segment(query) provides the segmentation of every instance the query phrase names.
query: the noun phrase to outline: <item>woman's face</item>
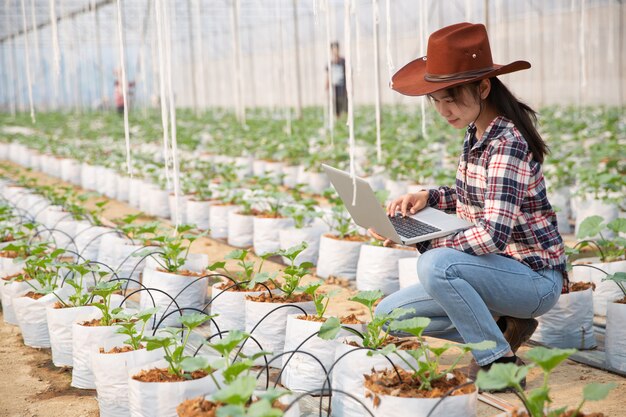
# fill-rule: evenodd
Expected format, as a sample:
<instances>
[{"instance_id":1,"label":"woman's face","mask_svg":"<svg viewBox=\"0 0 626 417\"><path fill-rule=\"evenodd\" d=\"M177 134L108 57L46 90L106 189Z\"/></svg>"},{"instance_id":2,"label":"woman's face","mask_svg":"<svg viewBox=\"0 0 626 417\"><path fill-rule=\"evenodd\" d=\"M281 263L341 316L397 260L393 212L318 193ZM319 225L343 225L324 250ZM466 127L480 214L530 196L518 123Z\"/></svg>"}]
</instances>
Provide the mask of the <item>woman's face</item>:
<instances>
[{"instance_id":1,"label":"woman's face","mask_svg":"<svg viewBox=\"0 0 626 417\"><path fill-rule=\"evenodd\" d=\"M436 109L441 116L445 118L449 124L458 129L465 128L471 123L475 121L480 112L480 101L470 93L465 87L459 90L455 99L448 90L444 90L432 93L429 95L433 101Z\"/></svg>"}]
</instances>

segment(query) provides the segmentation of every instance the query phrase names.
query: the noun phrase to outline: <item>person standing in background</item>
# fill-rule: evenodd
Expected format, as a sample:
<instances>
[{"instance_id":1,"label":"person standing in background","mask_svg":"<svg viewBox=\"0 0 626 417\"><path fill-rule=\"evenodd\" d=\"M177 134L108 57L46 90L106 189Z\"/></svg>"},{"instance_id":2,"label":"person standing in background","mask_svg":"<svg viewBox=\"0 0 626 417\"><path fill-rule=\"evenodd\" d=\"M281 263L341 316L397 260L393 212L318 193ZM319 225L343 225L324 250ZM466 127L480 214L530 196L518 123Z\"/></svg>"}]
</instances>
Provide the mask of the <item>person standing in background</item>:
<instances>
[{"instance_id":1,"label":"person standing in background","mask_svg":"<svg viewBox=\"0 0 626 417\"><path fill-rule=\"evenodd\" d=\"M340 56L339 47L339 43L336 41L330 45L332 55L331 60L330 72L327 77L326 82L326 89L328 92L332 85L332 89L335 117L340 118L343 113L347 113L347 98L345 64L345 59Z\"/></svg>"}]
</instances>

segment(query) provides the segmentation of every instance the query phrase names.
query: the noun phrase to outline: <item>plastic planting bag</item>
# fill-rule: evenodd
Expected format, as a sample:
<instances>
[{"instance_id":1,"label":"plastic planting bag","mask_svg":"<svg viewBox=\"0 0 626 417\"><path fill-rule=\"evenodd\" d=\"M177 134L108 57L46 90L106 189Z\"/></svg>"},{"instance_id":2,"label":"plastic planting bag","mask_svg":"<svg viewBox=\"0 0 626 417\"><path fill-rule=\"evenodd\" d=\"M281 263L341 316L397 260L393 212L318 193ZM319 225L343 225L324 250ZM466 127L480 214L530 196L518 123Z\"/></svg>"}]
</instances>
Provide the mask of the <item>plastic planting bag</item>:
<instances>
[{"instance_id":1,"label":"plastic planting bag","mask_svg":"<svg viewBox=\"0 0 626 417\"><path fill-rule=\"evenodd\" d=\"M543 315L537 318L539 324L531 339L548 346L559 348L592 349L597 346L593 328L593 292L590 288L583 291L577 291L561 295L554 307Z\"/></svg>"},{"instance_id":2,"label":"plastic planting bag","mask_svg":"<svg viewBox=\"0 0 626 417\"><path fill-rule=\"evenodd\" d=\"M238 210L240 207L233 205L227 205L213 204L210 208L209 220L210 236L213 238L228 238L228 228L229 222L228 218L231 211Z\"/></svg>"},{"instance_id":3,"label":"plastic planting bag","mask_svg":"<svg viewBox=\"0 0 626 417\"><path fill-rule=\"evenodd\" d=\"M385 247L366 244L361 246L361 250L357 266L356 282L358 290L381 290L386 296L400 289L399 280L398 260L404 258L411 258L415 257L415 251L411 250Z\"/></svg>"},{"instance_id":4,"label":"plastic planting bag","mask_svg":"<svg viewBox=\"0 0 626 417\"><path fill-rule=\"evenodd\" d=\"M198 201L190 198L187 202L186 211L186 215L187 223L196 225L197 228L201 230L208 230L210 225L209 223L210 215L210 209L213 202L209 201Z\"/></svg>"},{"instance_id":5,"label":"plastic planting bag","mask_svg":"<svg viewBox=\"0 0 626 417\"><path fill-rule=\"evenodd\" d=\"M73 323L72 327L73 341L72 347L73 361L73 365L71 386L80 389L96 389L95 381L92 369L92 354L95 348L105 344L108 339L112 339L117 342L125 340L124 336L116 333L119 326L84 326L78 323ZM90 318L95 318L99 315L95 315Z\"/></svg>"},{"instance_id":6,"label":"plastic planting bag","mask_svg":"<svg viewBox=\"0 0 626 417\"><path fill-rule=\"evenodd\" d=\"M608 303L619 299L623 297L623 293L615 282L611 281L603 281L607 274L613 274L617 272L626 272L626 261L607 262L603 263L599 262L598 258L586 258L577 260L574 265L571 277L571 282L592 282L597 286L593 293L594 305L594 315L606 316L607 308ZM583 262L589 262L588 266L577 264Z\"/></svg>"},{"instance_id":7,"label":"plastic planting bag","mask_svg":"<svg viewBox=\"0 0 626 417\"><path fill-rule=\"evenodd\" d=\"M204 309L206 302L208 283L208 277L201 278L198 276L179 275L174 273L163 272L146 268L143 273L143 285L149 289L157 289L161 291L142 291L140 298L140 310L146 309L157 306L159 310L154 319L149 322L151 326L157 325L164 316L178 308L192 308L200 310ZM159 325L160 328L167 327L180 327L180 323L178 317L186 311L179 313L177 312L170 315ZM175 303L171 300L175 298Z\"/></svg>"},{"instance_id":8,"label":"plastic planting bag","mask_svg":"<svg viewBox=\"0 0 626 417\"><path fill-rule=\"evenodd\" d=\"M73 366L73 355L72 353L73 339L72 327L75 322L84 320L90 317L96 316L98 311L97 307L91 306L86 306L55 309L52 304L46 308L47 322L51 348L52 360L55 366L60 367L66 366L69 367Z\"/></svg>"},{"instance_id":9,"label":"plastic planting bag","mask_svg":"<svg viewBox=\"0 0 626 417\"><path fill-rule=\"evenodd\" d=\"M376 415L375 408L371 405L371 401L365 398L364 380L363 375L369 373L374 369L379 371L392 367L389 361L385 356L379 355L368 356L368 350L360 349L341 342L336 345L335 356L335 365L332 372L332 388L352 394L368 406L369 410ZM331 406L333 417L360 417L369 415L362 405L343 394L337 392L332 395ZM396 366L407 368L406 364L394 354L388 357ZM417 367L415 360L407 354L405 359ZM357 340L352 337L348 340Z\"/></svg>"},{"instance_id":10,"label":"plastic planting bag","mask_svg":"<svg viewBox=\"0 0 626 417\"><path fill-rule=\"evenodd\" d=\"M340 240L324 235L320 239L319 255L316 275L322 278L326 278L333 276L353 280L356 278L357 267L361 246L366 242L356 241Z\"/></svg>"},{"instance_id":11,"label":"plastic planting bag","mask_svg":"<svg viewBox=\"0 0 626 417\"><path fill-rule=\"evenodd\" d=\"M279 235L280 249L285 250L307 241L308 247L298 255L295 260L295 264L299 265L304 262L310 262L316 265L318 260L320 240L322 234L328 231L327 227L316 226L297 229L293 227L280 230ZM288 260L283 256L283 261L288 265Z\"/></svg>"},{"instance_id":12,"label":"plastic planting bag","mask_svg":"<svg viewBox=\"0 0 626 417\"><path fill-rule=\"evenodd\" d=\"M228 244L235 247L246 248L253 246L253 216L247 215L242 215L233 211L228 213Z\"/></svg>"},{"instance_id":13,"label":"plastic planting bag","mask_svg":"<svg viewBox=\"0 0 626 417\"><path fill-rule=\"evenodd\" d=\"M122 345L119 343L113 343L113 338L100 346L96 346L92 352L92 365L100 413L100 417L130 417L129 396L129 374L130 370L162 359L164 354L162 349L150 351L143 349L120 353L99 353L101 347L107 352L113 347Z\"/></svg>"},{"instance_id":14,"label":"plastic planting bag","mask_svg":"<svg viewBox=\"0 0 626 417\"><path fill-rule=\"evenodd\" d=\"M298 306L308 314L315 312L314 302L284 303L259 302L246 300L245 305L246 318L245 319L245 331L250 334L261 345L261 349L252 339L246 340L243 351L246 355L251 355L262 350L273 353L267 359L282 353L284 348L287 319L288 314L302 313ZM266 364L262 356L254 363L261 365ZM281 367L281 361L275 361L272 366L277 367ZM283 307L275 311L272 311L282 306L290 306L288 307Z\"/></svg>"},{"instance_id":15,"label":"plastic planting bag","mask_svg":"<svg viewBox=\"0 0 626 417\"><path fill-rule=\"evenodd\" d=\"M21 330L25 345L36 348L50 348L50 340L47 322L46 308L59 300L54 294L48 294L36 300L29 297L17 297L12 300L16 318ZM67 287L56 290L57 295L62 298L69 293L70 289Z\"/></svg>"},{"instance_id":16,"label":"plastic planting bag","mask_svg":"<svg viewBox=\"0 0 626 417\"><path fill-rule=\"evenodd\" d=\"M155 368L166 368L167 364L164 360L154 363L150 363L131 370L129 376L128 389L130 413L131 417L173 417L177 416L176 407L184 400L207 395L216 391L217 388L211 376L209 375L199 379L176 382L141 382L131 378L142 370L147 370ZM219 382L222 378L219 374L214 376ZM218 359L215 357L212 362Z\"/></svg>"},{"instance_id":17,"label":"plastic planting bag","mask_svg":"<svg viewBox=\"0 0 626 417\"><path fill-rule=\"evenodd\" d=\"M245 328L245 310L244 305L246 296L256 296L262 293L260 292L232 291L222 291L222 283L217 283L212 286L212 298L210 310L212 315L218 315L213 319L217 324L219 331L223 332L227 330L239 330L243 331ZM211 322L211 333L216 335L217 331L213 322ZM224 285L228 288L234 284L228 280Z\"/></svg>"},{"instance_id":18,"label":"plastic planting bag","mask_svg":"<svg viewBox=\"0 0 626 417\"><path fill-rule=\"evenodd\" d=\"M19 296L28 292L31 287L26 282L19 282L5 283L4 281L0 281L1 288L0 286L1 295L3 316L5 323L13 325L18 325L18 323L13 304L13 298Z\"/></svg>"},{"instance_id":19,"label":"plastic planting bag","mask_svg":"<svg viewBox=\"0 0 626 417\"><path fill-rule=\"evenodd\" d=\"M605 338L605 343L606 363L611 367L626 373L626 304L614 303L609 303L607 311L607 320Z\"/></svg>"},{"instance_id":20,"label":"plastic planting bag","mask_svg":"<svg viewBox=\"0 0 626 417\"><path fill-rule=\"evenodd\" d=\"M419 278L417 272L417 263L419 255L418 253L417 256L413 257L402 258L398 260L399 284L400 290L408 287L420 283Z\"/></svg>"},{"instance_id":21,"label":"plastic planting bag","mask_svg":"<svg viewBox=\"0 0 626 417\"><path fill-rule=\"evenodd\" d=\"M471 394L448 396L439 404L441 398L406 398L387 395L376 395L380 401L377 407L373 407L373 402L370 397L366 400L371 409L376 417L385 417L389 416L400 417L469 417L477 415L478 390L474 390ZM431 413L431 410L436 406L438 407Z\"/></svg>"},{"instance_id":22,"label":"plastic planting bag","mask_svg":"<svg viewBox=\"0 0 626 417\"><path fill-rule=\"evenodd\" d=\"M253 222L253 244L256 255L261 256L270 253L276 252L280 249L279 234L280 230L292 227L294 223L293 219L289 218L272 218L254 217Z\"/></svg>"},{"instance_id":23,"label":"plastic planting bag","mask_svg":"<svg viewBox=\"0 0 626 417\"><path fill-rule=\"evenodd\" d=\"M323 323L314 321L298 319L301 314L289 314L287 324L284 349L285 352L297 350L311 354L320 361L324 368L321 367L319 362L307 354L286 354L282 357L283 371L281 380L283 385L293 391L305 392L310 391L322 390L325 384L328 389L328 383L325 376L330 370L335 358L336 340L325 340L315 336L309 337L319 331ZM355 329L360 332L364 332L364 325L345 325ZM347 330L342 329L338 337L345 337L350 335ZM308 338L306 342L301 344Z\"/></svg>"}]
</instances>

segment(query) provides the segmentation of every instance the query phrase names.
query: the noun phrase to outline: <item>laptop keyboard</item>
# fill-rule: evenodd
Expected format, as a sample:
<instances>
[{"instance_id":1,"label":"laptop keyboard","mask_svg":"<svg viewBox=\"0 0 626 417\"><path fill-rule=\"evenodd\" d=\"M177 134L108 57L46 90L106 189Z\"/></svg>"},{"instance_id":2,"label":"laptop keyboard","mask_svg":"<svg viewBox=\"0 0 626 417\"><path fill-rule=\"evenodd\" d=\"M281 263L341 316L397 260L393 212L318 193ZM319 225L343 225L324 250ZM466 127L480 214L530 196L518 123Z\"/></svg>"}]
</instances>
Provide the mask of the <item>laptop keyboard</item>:
<instances>
[{"instance_id":1,"label":"laptop keyboard","mask_svg":"<svg viewBox=\"0 0 626 417\"><path fill-rule=\"evenodd\" d=\"M390 217L391 222L394 227L400 236L410 239L416 237L440 231L441 229L432 226L410 217L402 217L400 214L394 217Z\"/></svg>"}]
</instances>

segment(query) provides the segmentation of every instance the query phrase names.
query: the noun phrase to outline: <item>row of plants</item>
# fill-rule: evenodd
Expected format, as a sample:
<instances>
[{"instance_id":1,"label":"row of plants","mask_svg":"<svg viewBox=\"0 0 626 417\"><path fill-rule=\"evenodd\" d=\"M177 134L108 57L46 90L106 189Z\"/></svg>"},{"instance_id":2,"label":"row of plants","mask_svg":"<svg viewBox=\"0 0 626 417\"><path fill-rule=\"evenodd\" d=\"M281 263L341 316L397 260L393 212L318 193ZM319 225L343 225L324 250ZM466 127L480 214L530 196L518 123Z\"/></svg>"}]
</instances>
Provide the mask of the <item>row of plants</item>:
<instances>
[{"instance_id":1,"label":"row of plants","mask_svg":"<svg viewBox=\"0 0 626 417\"><path fill-rule=\"evenodd\" d=\"M400 320L408 311L398 310L388 315L375 315L373 306L383 293L379 291L360 292L350 299L366 306L370 316L367 325L353 317L329 318L325 313L334 294L320 291L320 282L303 283L312 264L295 262L306 247L306 243L278 252L264 254L258 263L252 261L245 250L235 250L224 259L199 268L198 274L184 274L187 288L209 278L224 278L208 304L185 304L169 311L170 304L183 300L178 295L163 305L154 298L161 284L169 285L176 274L191 272L189 246L198 235L190 234L191 226L181 226L174 235L160 235L154 225L133 226L133 218L119 219L119 230L142 239L145 245L137 251L135 261L151 256L153 269L170 275L145 285L146 264L140 288L130 292L150 295L155 301L152 308L135 312L125 309L122 301L114 302L113 297L130 278L108 273L91 261L80 258L80 253L54 246L55 228L34 223L18 205L1 210L7 217L3 224L23 224L24 228L11 228L7 254L24 263L21 272L7 280L11 284L42 279L42 285L32 287L34 293L44 294L56 303L50 310L68 310L81 305L95 312L68 320L72 328L72 348L73 384L83 389L91 380L97 389L102 408L107 411L107 399L115 398L116 405L120 404L120 391L112 391L112 371L127 368L111 365L112 355L130 354L133 360L124 359L128 367L137 365L127 380L128 407L132 415L169 415L176 406L180 415L200 409L210 415L278 416L295 409L291 402L277 404L283 392L271 390L255 391L258 383L250 368L261 360L268 366L280 364L286 377L281 381L288 387L304 383L297 376L326 375L303 391L333 394L332 410L347 415L363 415L364 407L373 415L385 416L384 407L397 400L379 387L385 386L394 393L398 384L409 384L408 390L424 391L438 399L423 408L444 407L448 396L434 395L441 382L461 397L475 407L476 389L455 370L458 360L470 350L489 347L490 342L474 345L447 345L442 348L432 346L421 336L429 321L422 318ZM229 292L245 294L244 329L220 325L219 317L233 319L233 314L216 312L217 300ZM217 331L193 354L188 353L193 330L211 320ZM168 382L189 385L188 395L203 397L185 403L169 391L158 390L159 403L154 385ZM296 319L316 323L317 328L289 342L289 330L300 330L305 324L288 325L291 316L281 313L297 310ZM274 255L283 256L289 263L278 275L264 271L264 261ZM446 351L456 347L461 353L451 364L442 368L439 361ZM144 366L139 351L146 353L145 360L155 358L147 353L156 351L163 361L160 367ZM414 336L409 343L391 336L390 332L403 332ZM162 327L167 314L179 317L174 323L181 327ZM307 341L319 340L321 352L310 352ZM369 374L373 366L386 367L390 361L398 364L388 370L380 369ZM19 202L21 196L13 190L8 193L10 202ZM59 271L68 268L67 287ZM30 329L18 320L24 336ZM230 311L242 308L241 302L235 302ZM90 354L93 347L101 348L98 355ZM73 263L63 257L68 254L76 257ZM49 236L53 242L34 242ZM331 355L328 362L322 359L329 351ZM165 408L162 400L171 397ZM106 365L96 365L101 357ZM91 276L94 284L85 286ZM345 343L331 342L338 337ZM162 316L158 321L152 319L157 314ZM121 415L117 409L109 415ZM204 314L209 306L212 315Z\"/></svg>"}]
</instances>

